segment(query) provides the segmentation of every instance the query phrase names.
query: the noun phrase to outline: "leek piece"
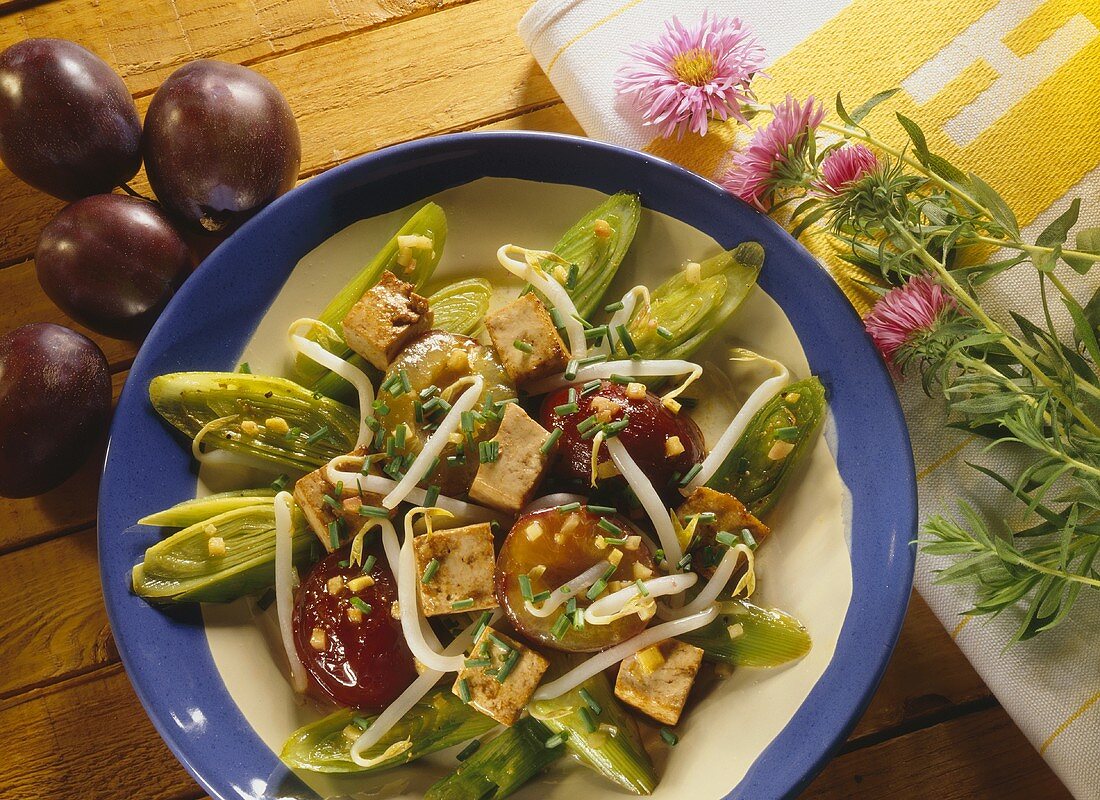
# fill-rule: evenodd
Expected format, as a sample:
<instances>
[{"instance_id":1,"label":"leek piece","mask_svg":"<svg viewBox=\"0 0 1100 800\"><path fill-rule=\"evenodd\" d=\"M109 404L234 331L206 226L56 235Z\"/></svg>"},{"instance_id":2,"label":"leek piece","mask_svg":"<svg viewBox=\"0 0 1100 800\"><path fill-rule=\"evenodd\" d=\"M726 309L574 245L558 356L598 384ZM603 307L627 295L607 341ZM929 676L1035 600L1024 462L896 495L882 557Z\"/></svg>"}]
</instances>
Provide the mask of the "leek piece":
<instances>
[{"instance_id":1,"label":"leek piece","mask_svg":"<svg viewBox=\"0 0 1100 800\"><path fill-rule=\"evenodd\" d=\"M698 282L693 282L687 271L679 271L652 292L649 310L639 307L630 320L627 329L639 354L646 359L685 359L707 340L711 334L721 329L745 299L756 282L764 261L764 250L757 242L744 242L736 248L701 262ZM616 351L620 356L628 354L621 342L616 342Z\"/></svg>"},{"instance_id":2,"label":"leek piece","mask_svg":"<svg viewBox=\"0 0 1100 800\"><path fill-rule=\"evenodd\" d=\"M363 754L368 759L378 757L391 747L404 741L411 741L411 746L370 767L360 766L352 760L350 752L355 740L352 736L363 730L353 721L362 713L347 709L338 711L295 731L285 743L280 758L290 768L325 773L361 773L374 772L404 764L433 752L457 745L488 732L498 725L495 721L464 704L444 686L432 691L410 709L382 739ZM370 715L366 720L372 721L376 718Z\"/></svg>"},{"instance_id":3,"label":"leek piece","mask_svg":"<svg viewBox=\"0 0 1100 800\"><path fill-rule=\"evenodd\" d=\"M268 501L263 504L234 509L202 519L146 549L143 561L134 567L132 573L133 589L136 594L156 603L195 602L227 602L258 593L274 585L275 537L274 502ZM293 518L293 555L295 564L303 568L310 563L313 544L316 540L300 512L296 510ZM213 535L225 542L225 556L211 556L208 543Z\"/></svg>"},{"instance_id":4,"label":"leek piece","mask_svg":"<svg viewBox=\"0 0 1100 800\"><path fill-rule=\"evenodd\" d=\"M435 203L428 203L415 213L387 242L368 264L346 284L317 318L336 332L335 339L319 330L307 334L306 338L317 342L330 351L346 359L351 352L342 338L340 325L350 309L379 279L382 273L387 270L419 289L432 277L442 255L447 234L447 221L443 209ZM433 241L432 251L414 251L415 261L410 270L397 264L399 253L397 236L424 235ZM312 388L328 373L327 369L299 353L295 363L295 373L303 385Z\"/></svg>"},{"instance_id":5,"label":"leek piece","mask_svg":"<svg viewBox=\"0 0 1100 800\"><path fill-rule=\"evenodd\" d=\"M802 658L810 651L812 644L811 637L802 624L794 617L777 609L762 608L744 600L721 602L719 617L707 626L679 637L683 641L703 649L705 658L711 661L744 667L774 667ZM732 636L731 626L735 626Z\"/></svg>"},{"instance_id":6,"label":"leek piece","mask_svg":"<svg viewBox=\"0 0 1100 800\"><path fill-rule=\"evenodd\" d=\"M351 450L358 436L358 416L351 408L314 393L291 381L282 378L236 373L189 372L162 375L152 380L149 389L151 402L161 416L192 439L206 424L222 420L202 438L205 448L217 448L258 458L280 468L308 472ZM262 426L269 417L281 417L291 429L290 435L261 428L254 434L242 433L241 424L248 420Z\"/></svg>"},{"instance_id":7,"label":"leek piece","mask_svg":"<svg viewBox=\"0 0 1100 800\"><path fill-rule=\"evenodd\" d=\"M637 723L626 711L615 697L605 675L600 673L567 693L553 699L533 702L528 711L554 733L567 732L566 746L584 764L629 792L640 795L652 794L657 782L657 777L651 760L642 743ZM582 693L583 689L599 708L601 713L595 715ZM583 717L584 712L597 724L597 730L590 731ZM613 727L614 733L599 728L604 723Z\"/></svg>"},{"instance_id":8,"label":"leek piece","mask_svg":"<svg viewBox=\"0 0 1100 800\"><path fill-rule=\"evenodd\" d=\"M818 377L810 377L788 386L765 404L753 417L741 437L706 485L710 488L736 496L755 516L761 516L775 504L803 457L808 453L825 416L826 409L825 390ZM781 430L783 438L779 439L775 434Z\"/></svg>"},{"instance_id":9,"label":"leek piece","mask_svg":"<svg viewBox=\"0 0 1100 800\"><path fill-rule=\"evenodd\" d=\"M472 278L452 283L443 287L428 297L429 305L434 314L433 328L463 335L470 335L478 328L489 308L492 291L492 285L486 280L479 278Z\"/></svg>"},{"instance_id":10,"label":"leek piece","mask_svg":"<svg viewBox=\"0 0 1100 800\"><path fill-rule=\"evenodd\" d=\"M239 508L274 503L275 489L246 489L225 492L184 501L162 511L146 516L137 522L142 525L170 527L187 527L221 513Z\"/></svg>"},{"instance_id":11,"label":"leek piece","mask_svg":"<svg viewBox=\"0 0 1100 800\"><path fill-rule=\"evenodd\" d=\"M555 265L544 265L566 288L580 316L586 318L597 309L606 290L615 276L636 232L641 213L640 198L635 194L620 192L608 198L582 218L564 233L553 249L554 253L577 268L572 288L556 272ZM610 228L609 235L602 237L596 234L595 228L598 220L606 222Z\"/></svg>"},{"instance_id":12,"label":"leek piece","mask_svg":"<svg viewBox=\"0 0 1100 800\"><path fill-rule=\"evenodd\" d=\"M486 742L451 774L432 785L425 794L425 800L499 800L511 794L566 752L566 747L561 745L546 747L553 735L543 724L531 717L524 717L492 739Z\"/></svg>"},{"instance_id":13,"label":"leek piece","mask_svg":"<svg viewBox=\"0 0 1100 800\"><path fill-rule=\"evenodd\" d=\"M428 297L429 304L434 314L433 328L464 335L472 334L479 326L488 309L492 292L492 285L484 279L472 278L447 285ZM354 387L338 375L329 371L312 387L318 392L333 399L350 404L357 403L358 398ZM350 353L346 358L351 364L364 371L376 386L384 374L356 353Z\"/></svg>"}]
</instances>

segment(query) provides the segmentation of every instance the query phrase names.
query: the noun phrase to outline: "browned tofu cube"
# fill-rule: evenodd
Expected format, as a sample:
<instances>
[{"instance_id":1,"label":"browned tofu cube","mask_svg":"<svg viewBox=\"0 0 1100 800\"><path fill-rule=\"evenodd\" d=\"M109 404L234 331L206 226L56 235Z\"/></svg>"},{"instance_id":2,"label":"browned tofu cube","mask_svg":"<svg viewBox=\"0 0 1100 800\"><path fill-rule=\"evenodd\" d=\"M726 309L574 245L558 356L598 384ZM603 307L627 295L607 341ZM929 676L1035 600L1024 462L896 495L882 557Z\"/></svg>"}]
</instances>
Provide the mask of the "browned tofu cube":
<instances>
[{"instance_id":1,"label":"browned tofu cube","mask_svg":"<svg viewBox=\"0 0 1100 800\"><path fill-rule=\"evenodd\" d=\"M661 723L672 726L677 724L704 655L702 649L670 638L621 661L614 692L618 698Z\"/></svg>"},{"instance_id":2,"label":"browned tofu cube","mask_svg":"<svg viewBox=\"0 0 1100 800\"><path fill-rule=\"evenodd\" d=\"M567 346L559 334L545 306L533 293L528 293L509 304L488 314L485 319L485 326L507 373L514 383L522 384L564 371L570 358Z\"/></svg>"},{"instance_id":3,"label":"browned tofu cube","mask_svg":"<svg viewBox=\"0 0 1100 800\"><path fill-rule=\"evenodd\" d=\"M379 369L385 370L391 362L411 340L430 328L433 318L427 299L415 293L413 285L400 280L391 272L385 270L377 284L367 291L348 312L342 322L344 338L350 348Z\"/></svg>"},{"instance_id":4,"label":"browned tofu cube","mask_svg":"<svg viewBox=\"0 0 1100 800\"><path fill-rule=\"evenodd\" d=\"M716 516L713 522L698 521L696 529L695 545L692 549L692 569L707 577L711 577L727 548L717 542L715 538L719 532L725 531L740 538L742 530L747 530L759 546L770 533L770 528L750 513L742 503L731 495L700 486L682 503L676 513L682 525L688 525L692 516L709 512Z\"/></svg>"},{"instance_id":5,"label":"browned tofu cube","mask_svg":"<svg viewBox=\"0 0 1100 800\"><path fill-rule=\"evenodd\" d=\"M550 454L541 451L551 433L535 421L519 406L515 403L507 405L497 433L493 439L498 445L498 458L494 461L480 464L469 491L472 500L506 512L515 513L528 503L534 491L541 482L551 459Z\"/></svg>"},{"instance_id":6,"label":"browned tofu cube","mask_svg":"<svg viewBox=\"0 0 1100 800\"><path fill-rule=\"evenodd\" d=\"M293 487L293 496L311 528L329 553L335 549L330 531L330 524L339 520L337 531L341 541L345 541L359 531L370 520L358 513L361 505L381 506L381 495L364 492L361 498L356 486L345 486L340 497L336 496L336 487L329 482L322 467L298 479Z\"/></svg>"},{"instance_id":7,"label":"browned tofu cube","mask_svg":"<svg viewBox=\"0 0 1100 800\"><path fill-rule=\"evenodd\" d=\"M509 727L518 719L537 687L548 666L548 661L537 652L490 628L486 628L473 646L468 661L474 662L474 666L464 666L451 690L455 695L470 703L475 709Z\"/></svg>"},{"instance_id":8,"label":"browned tofu cube","mask_svg":"<svg viewBox=\"0 0 1100 800\"><path fill-rule=\"evenodd\" d=\"M498 607L494 583L495 561L494 542L491 527L487 522L464 527L435 531L415 537L413 542L421 607L425 616L436 616Z\"/></svg>"}]
</instances>

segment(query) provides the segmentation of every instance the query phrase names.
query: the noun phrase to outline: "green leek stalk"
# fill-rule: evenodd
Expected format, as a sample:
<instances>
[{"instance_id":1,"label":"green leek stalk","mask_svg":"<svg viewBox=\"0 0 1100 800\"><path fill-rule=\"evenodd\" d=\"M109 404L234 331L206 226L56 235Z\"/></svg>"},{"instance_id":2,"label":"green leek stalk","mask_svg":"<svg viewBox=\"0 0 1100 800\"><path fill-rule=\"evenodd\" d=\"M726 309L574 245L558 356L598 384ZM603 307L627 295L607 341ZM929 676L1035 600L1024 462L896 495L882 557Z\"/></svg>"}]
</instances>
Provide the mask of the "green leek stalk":
<instances>
[{"instance_id":1,"label":"green leek stalk","mask_svg":"<svg viewBox=\"0 0 1100 800\"><path fill-rule=\"evenodd\" d=\"M755 285L764 261L764 250L757 242L744 242L733 250L722 253L700 263L699 281L693 282L686 270L679 271L651 292L650 310L638 308L626 328L638 353L645 359L684 359L702 345L711 334L721 329L746 298ZM615 330L616 353L626 355L627 351Z\"/></svg>"},{"instance_id":2,"label":"green leek stalk","mask_svg":"<svg viewBox=\"0 0 1100 800\"><path fill-rule=\"evenodd\" d=\"M706 626L690 633L681 635L678 639L703 649L706 660L741 667L775 667L803 657L810 651L812 644L810 635L796 618L779 610L763 608L744 600L721 602L719 617Z\"/></svg>"},{"instance_id":3,"label":"green leek stalk","mask_svg":"<svg viewBox=\"0 0 1100 800\"><path fill-rule=\"evenodd\" d=\"M258 594L274 585L275 539L274 503L271 498L259 497L254 505L236 508L203 518L148 548L142 561L132 569L132 585L136 594L156 603L197 602L229 602L245 596ZM312 547L316 540L300 512L295 510L292 519L292 549L295 564L303 568L310 563ZM225 555L211 556L209 545L212 535L221 538L225 545ZM164 518L171 510L153 516Z\"/></svg>"},{"instance_id":4,"label":"green leek stalk","mask_svg":"<svg viewBox=\"0 0 1100 800\"><path fill-rule=\"evenodd\" d=\"M481 746L451 774L432 785L425 794L425 800L499 800L511 794L564 754L567 750L561 743L548 748L547 741L553 744L551 732L543 724L531 717L524 717Z\"/></svg>"},{"instance_id":5,"label":"green leek stalk","mask_svg":"<svg viewBox=\"0 0 1100 800\"><path fill-rule=\"evenodd\" d=\"M618 270L636 232L641 213L641 204L638 195L621 192L608 198L582 218L564 233L553 249L554 253L570 264L576 266L574 281L559 280L566 288L580 316L586 318L599 307L603 296ZM606 222L610 228L610 235L602 237L596 234L595 227L598 220ZM555 274L554 266L548 266L551 274Z\"/></svg>"},{"instance_id":6,"label":"green leek stalk","mask_svg":"<svg viewBox=\"0 0 1100 800\"><path fill-rule=\"evenodd\" d=\"M433 328L463 335L470 335L477 329L488 310L493 286L483 278L472 278L448 284L427 298L434 315ZM354 387L335 373L329 372L313 386L317 392L342 402L353 404L358 402ZM350 363L365 372L375 385L379 383L383 373L357 354L352 353L346 358Z\"/></svg>"},{"instance_id":7,"label":"green leek stalk","mask_svg":"<svg viewBox=\"0 0 1100 800\"><path fill-rule=\"evenodd\" d=\"M823 422L826 410L825 389L818 378L810 377L790 385L766 403L751 419L745 431L713 476L706 484L709 488L736 496L756 517L765 514L776 502L796 469L797 464L810 450L815 437Z\"/></svg>"},{"instance_id":8,"label":"green leek stalk","mask_svg":"<svg viewBox=\"0 0 1100 800\"><path fill-rule=\"evenodd\" d=\"M418 289L422 288L433 274L442 255L447 234L447 221L443 209L435 203L428 203L415 213L387 242L369 263L346 284L317 318L336 332L336 339L319 330L312 331L305 337L321 344L324 348L345 359L352 353L341 337L340 324L354 304L372 287L376 284L384 271L389 270L399 278L414 285ZM432 240L433 248L430 252L414 251L415 261L411 271L396 264L399 253L397 237L406 235L424 235ZM302 385L313 388L329 371L305 356L299 355L296 360L295 371Z\"/></svg>"},{"instance_id":9,"label":"green leek stalk","mask_svg":"<svg viewBox=\"0 0 1100 800\"><path fill-rule=\"evenodd\" d=\"M192 499L181 502L170 508L147 516L139 520L138 524L144 525L183 528L206 520L215 515L240 508L274 503L275 489L249 489L230 491Z\"/></svg>"},{"instance_id":10,"label":"green leek stalk","mask_svg":"<svg viewBox=\"0 0 1100 800\"><path fill-rule=\"evenodd\" d=\"M358 766L351 758L351 748L356 738L375 717L360 716L361 712L345 709L329 715L294 732L284 745L280 759L291 768L324 773L362 773L375 772L407 763L428 754L457 745L486 733L498 725L495 721L463 703L445 686L432 691L410 709L382 739L363 754L367 759L377 758L399 743L409 741L411 745L369 767Z\"/></svg>"},{"instance_id":11,"label":"green leek stalk","mask_svg":"<svg viewBox=\"0 0 1100 800\"><path fill-rule=\"evenodd\" d=\"M190 372L161 375L151 380L149 389L151 402L160 415L187 436L194 438L205 425L218 421L202 440L205 448L217 448L257 458L280 468L308 472L351 450L358 436L357 414L350 408L306 389L287 379L240 373ZM281 417L291 429L287 434L267 429L264 421L273 417ZM260 425L257 433L245 434L240 426L247 421Z\"/></svg>"},{"instance_id":12,"label":"green leek stalk","mask_svg":"<svg viewBox=\"0 0 1100 800\"><path fill-rule=\"evenodd\" d=\"M555 733L567 733L566 746L587 766L629 792L640 795L651 794L658 781L651 759L643 745L637 724L614 696L606 676L601 673L568 692L554 699L534 702L529 707L530 714Z\"/></svg>"}]
</instances>

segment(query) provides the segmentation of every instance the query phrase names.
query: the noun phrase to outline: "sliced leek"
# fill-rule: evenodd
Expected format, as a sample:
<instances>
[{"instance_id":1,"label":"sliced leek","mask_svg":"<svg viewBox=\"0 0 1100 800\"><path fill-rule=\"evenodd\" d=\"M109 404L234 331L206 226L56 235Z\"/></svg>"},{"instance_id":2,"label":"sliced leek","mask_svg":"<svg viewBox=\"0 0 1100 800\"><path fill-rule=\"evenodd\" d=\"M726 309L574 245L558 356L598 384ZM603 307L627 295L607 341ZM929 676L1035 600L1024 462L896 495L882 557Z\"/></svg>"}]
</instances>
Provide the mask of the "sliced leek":
<instances>
[{"instance_id":1,"label":"sliced leek","mask_svg":"<svg viewBox=\"0 0 1100 800\"><path fill-rule=\"evenodd\" d=\"M744 600L723 602L719 604L720 616L706 627L678 636L681 640L701 648L708 660L743 667L775 667L798 659L806 655L812 647L811 637L803 625L794 617L777 609L764 608Z\"/></svg>"},{"instance_id":2,"label":"sliced leek","mask_svg":"<svg viewBox=\"0 0 1100 800\"><path fill-rule=\"evenodd\" d=\"M144 525L182 528L206 520L214 515L240 508L274 503L275 489L246 489L226 492L184 501L162 511L153 513L139 520L138 524Z\"/></svg>"},{"instance_id":3,"label":"sliced leek","mask_svg":"<svg viewBox=\"0 0 1100 800\"><path fill-rule=\"evenodd\" d=\"M448 284L428 297L428 301L434 317L433 328L463 335L470 335L479 327L489 307L493 286L487 281L480 278L472 278Z\"/></svg>"}]
</instances>

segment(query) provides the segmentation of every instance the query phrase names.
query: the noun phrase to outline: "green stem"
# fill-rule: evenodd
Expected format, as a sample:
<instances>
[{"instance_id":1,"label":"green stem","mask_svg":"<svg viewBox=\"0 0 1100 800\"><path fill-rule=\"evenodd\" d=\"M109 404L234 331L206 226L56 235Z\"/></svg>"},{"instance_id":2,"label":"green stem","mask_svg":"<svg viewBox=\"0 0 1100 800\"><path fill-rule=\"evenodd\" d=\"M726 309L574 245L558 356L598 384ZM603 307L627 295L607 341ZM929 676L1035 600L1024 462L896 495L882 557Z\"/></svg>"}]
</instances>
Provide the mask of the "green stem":
<instances>
[{"instance_id":1,"label":"green stem","mask_svg":"<svg viewBox=\"0 0 1100 800\"><path fill-rule=\"evenodd\" d=\"M1054 252L1054 248L1037 245L1031 245L1013 240L1004 240L987 236L977 235L969 238L974 241L1013 249L1031 254L1049 254ZM1058 251L1062 254L1086 260L1096 263L1100 263L1100 254L1062 248Z\"/></svg>"},{"instance_id":2,"label":"green stem","mask_svg":"<svg viewBox=\"0 0 1100 800\"><path fill-rule=\"evenodd\" d=\"M1005 346L1026 370L1056 398L1063 404L1085 429L1094 434L1100 436L1100 427L1090 417L1077 407L1059 386L1047 375L1003 328L988 315L974 297L962 286L955 279L947 268L928 253L902 223L892 217L887 220L901 238L907 241L913 250L913 254L935 272L954 297L965 306L970 313L990 331L1001 335Z\"/></svg>"}]
</instances>

